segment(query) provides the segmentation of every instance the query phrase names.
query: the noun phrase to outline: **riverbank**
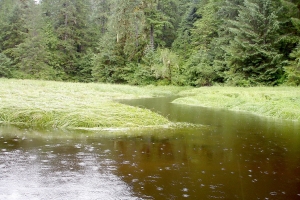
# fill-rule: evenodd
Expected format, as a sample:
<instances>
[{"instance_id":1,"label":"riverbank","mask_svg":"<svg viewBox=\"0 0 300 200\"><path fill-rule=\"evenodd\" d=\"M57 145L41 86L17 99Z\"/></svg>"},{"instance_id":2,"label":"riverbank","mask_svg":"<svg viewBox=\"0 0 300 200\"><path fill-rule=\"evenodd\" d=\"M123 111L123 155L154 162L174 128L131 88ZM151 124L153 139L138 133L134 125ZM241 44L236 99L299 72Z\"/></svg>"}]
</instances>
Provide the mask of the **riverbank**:
<instances>
[{"instance_id":1,"label":"riverbank","mask_svg":"<svg viewBox=\"0 0 300 200\"><path fill-rule=\"evenodd\" d=\"M91 83L77 83L30 80L0 79L0 124L5 124L29 127L42 127L78 129L112 129L110 130L125 128L150 127L168 126L173 125L169 120L162 116L149 110L126 105L116 102L120 99L128 99L177 95L182 96L172 102L173 103L226 109L238 111L244 111L253 113L258 115L280 119L300 121L300 88L294 87L260 87L246 88L224 87L206 87L198 88L167 86L151 86L141 87L124 85Z\"/></svg>"},{"instance_id":2,"label":"riverbank","mask_svg":"<svg viewBox=\"0 0 300 200\"><path fill-rule=\"evenodd\" d=\"M29 80L0 79L0 123L31 127L73 128L129 128L166 125L170 123L167 119L149 110L125 105L115 102L116 99L126 99L172 95L173 93L177 93L180 88L176 87L156 87L152 86L144 87L140 87L121 85L106 84L86 83L77 83Z\"/></svg>"},{"instance_id":3,"label":"riverbank","mask_svg":"<svg viewBox=\"0 0 300 200\"><path fill-rule=\"evenodd\" d=\"M180 98L173 101L173 103L217 108L248 112L262 116L275 118L278 119L300 121L300 87L252 87L248 88L234 87L203 87L201 88L197 88L186 90L179 92Z\"/></svg>"}]
</instances>

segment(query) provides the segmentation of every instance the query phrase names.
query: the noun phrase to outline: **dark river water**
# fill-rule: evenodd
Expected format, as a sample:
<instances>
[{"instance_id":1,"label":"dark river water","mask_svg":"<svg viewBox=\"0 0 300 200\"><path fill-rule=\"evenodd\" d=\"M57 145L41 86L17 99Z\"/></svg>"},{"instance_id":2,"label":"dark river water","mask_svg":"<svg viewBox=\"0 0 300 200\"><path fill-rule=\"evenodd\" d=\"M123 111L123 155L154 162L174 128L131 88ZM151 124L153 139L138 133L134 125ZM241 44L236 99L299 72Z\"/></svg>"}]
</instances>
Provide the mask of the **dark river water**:
<instances>
[{"instance_id":1,"label":"dark river water","mask_svg":"<svg viewBox=\"0 0 300 200\"><path fill-rule=\"evenodd\" d=\"M300 199L300 122L295 122L269 119L245 113L233 112L224 110L195 107L171 104L171 98L157 98L125 101L121 101L127 104L149 108L167 117L173 122L188 122L199 126L180 126L176 128L165 128L125 132L100 131L94 132L51 130L38 130L22 129L8 126L0 128L0 199L46 199L74 199L86 200L99 199L109 200L144 199L216 199Z\"/></svg>"}]
</instances>

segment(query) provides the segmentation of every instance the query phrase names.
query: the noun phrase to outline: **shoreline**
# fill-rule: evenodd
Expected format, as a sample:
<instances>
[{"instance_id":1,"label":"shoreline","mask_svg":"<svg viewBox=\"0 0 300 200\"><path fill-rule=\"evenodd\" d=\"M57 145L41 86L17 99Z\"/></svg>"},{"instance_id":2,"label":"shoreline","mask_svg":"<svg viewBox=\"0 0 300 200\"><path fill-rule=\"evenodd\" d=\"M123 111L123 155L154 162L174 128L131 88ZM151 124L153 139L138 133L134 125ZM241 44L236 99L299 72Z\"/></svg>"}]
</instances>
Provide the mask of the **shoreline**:
<instances>
[{"instance_id":1,"label":"shoreline","mask_svg":"<svg viewBox=\"0 0 300 200\"><path fill-rule=\"evenodd\" d=\"M300 87L254 87L250 88L222 87L215 86L198 88L170 86L136 86L94 83L78 83L32 80L0 79L1 88L0 91L0 124L5 125L15 125L27 127L50 128L87 129L93 130L106 129L115 129L138 128L166 126L172 124L168 119L150 110L122 104L116 101L123 99L152 98L156 97L173 96L179 97L171 103L205 107L226 109L236 111L248 112L259 116L285 120L300 121Z\"/></svg>"},{"instance_id":2,"label":"shoreline","mask_svg":"<svg viewBox=\"0 0 300 200\"><path fill-rule=\"evenodd\" d=\"M228 109L226 110L247 112L253 114L263 117L268 117L276 119L298 121L300 120L300 87L252 87L248 88L230 87L212 87L208 88L202 87L204 88L199 88L183 91L179 93L182 97L175 100L172 103L213 108Z\"/></svg>"}]
</instances>

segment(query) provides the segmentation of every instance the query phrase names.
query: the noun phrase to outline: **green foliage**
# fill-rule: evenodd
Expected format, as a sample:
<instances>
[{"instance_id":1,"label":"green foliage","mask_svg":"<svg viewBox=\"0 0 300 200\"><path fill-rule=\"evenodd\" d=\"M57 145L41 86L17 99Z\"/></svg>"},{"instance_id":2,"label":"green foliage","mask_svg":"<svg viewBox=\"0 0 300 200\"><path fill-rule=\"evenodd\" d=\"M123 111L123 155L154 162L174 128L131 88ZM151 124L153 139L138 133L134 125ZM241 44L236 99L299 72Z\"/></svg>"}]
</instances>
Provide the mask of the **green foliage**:
<instances>
[{"instance_id":1,"label":"green foliage","mask_svg":"<svg viewBox=\"0 0 300 200\"><path fill-rule=\"evenodd\" d=\"M183 59L188 59L192 52L193 52L192 41L193 36L191 31L195 28L194 24L197 20L201 18L201 17L202 16L197 13L197 5L194 3L190 5L191 6L187 9L187 13L183 15L183 18L180 24L180 26L178 31L178 35L174 42L173 43L171 48L179 54L180 54Z\"/></svg>"},{"instance_id":2,"label":"green foliage","mask_svg":"<svg viewBox=\"0 0 300 200\"><path fill-rule=\"evenodd\" d=\"M48 60L50 60L50 54L47 50L47 41L46 36L47 35L43 34L42 27L43 24L39 20L42 16L40 7L36 5L32 1L32 5L28 9L26 16L27 20L24 26L27 30L26 37L23 42L11 50L14 52L16 66L20 72L15 74L15 76L27 78L46 79L52 79L55 77L56 73L53 68L49 65Z\"/></svg>"},{"instance_id":3,"label":"green foliage","mask_svg":"<svg viewBox=\"0 0 300 200\"><path fill-rule=\"evenodd\" d=\"M0 41L0 50L10 58L14 61L15 57L14 53L12 49L17 45L23 42L25 38L25 34L27 30L24 26L25 22L23 16L25 13L27 8L22 2L5 0L7 1L1 2L3 5L0 10L1 14L1 23L0 28L1 26Z\"/></svg>"},{"instance_id":4,"label":"green foliage","mask_svg":"<svg viewBox=\"0 0 300 200\"><path fill-rule=\"evenodd\" d=\"M154 64L155 64L155 60L156 56L154 48L151 46L149 45L145 47L144 55L140 64L136 65L133 69L134 69L133 79L127 81L131 84L141 85L145 85L154 84L156 80L156 79L151 69Z\"/></svg>"},{"instance_id":5,"label":"green foliage","mask_svg":"<svg viewBox=\"0 0 300 200\"><path fill-rule=\"evenodd\" d=\"M152 79L156 80L160 82L159 84L165 84L184 85L184 81L182 80L181 73L182 73L181 68L180 58L173 52L166 48L160 49L162 48L158 48L158 49L154 51L155 50L148 49L143 59L143 68L149 70L147 70L149 75L148 79Z\"/></svg>"},{"instance_id":6,"label":"green foliage","mask_svg":"<svg viewBox=\"0 0 300 200\"><path fill-rule=\"evenodd\" d=\"M299 86L300 84L300 50L299 45L291 54L291 58L295 60L293 60L291 61L288 66L285 67L285 71L287 72L287 84L290 85Z\"/></svg>"},{"instance_id":7,"label":"green foliage","mask_svg":"<svg viewBox=\"0 0 300 200\"><path fill-rule=\"evenodd\" d=\"M96 81L112 83L121 82L125 82L121 76L122 76L122 69L125 65L125 61L123 52L118 50L119 44L115 40L115 38L111 35L107 35L102 38L102 39L99 44L98 51L100 53L98 53L93 57L92 62L93 66L92 71L92 75L93 77Z\"/></svg>"},{"instance_id":8,"label":"green foliage","mask_svg":"<svg viewBox=\"0 0 300 200\"><path fill-rule=\"evenodd\" d=\"M194 47L197 49L201 49L206 50L211 42L212 39L217 36L217 32L218 28L220 25L220 20L218 19L216 14L218 10L220 2L220 0L208 0L207 2L203 0L202 4L198 10L198 15L203 16L198 20L194 23L195 27L192 31L194 36L193 39Z\"/></svg>"},{"instance_id":9,"label":"green foliage","mask_svg":"<svg viewBox=\"0 0 300 200\"><path fill-rule=\"evenodd\" d=\"M5 60L1 65L1 76L37 79L58 80L88 82L94 81L116 83L127 83L137 85L155 84L164 85L168 84L201 86L219 84L227 84L240 86L263 85L275 85L282 84L285 80L290 84L298 85L298 45L300 37L300 0L165 0L44 0L37 4L32 0L1 0L0 9L0 47L1 59Z\"/></svg>"},{"instance_id":10,"label":"green foliage","mask_svg":"<svg viewBox=\"0 0 300 200\"><path fill-rule=\"evenodd\" d=\"M184 59L186 59L185 68L185 74L188 80L188 84L196 86L212 85L219 77L216 66L214 66L214 62L216 55L216 49L214 41L218 34L217 30L218 30L221 21L217 17L217 12L221 1L217 0L211 0L207 1L203 1L199 3L199 9L193 6L187 17L185 21L185 28L183 34L179 36L177 42L176 40L177 47L181 47L181 51L187 47L190 48L183 52ZM182 39L183 41L178 46L178 44Z\"/></svg>"},{"instance_id":11,"label":"green foliage","mask_svg":"<svg viewBox=\"0 0 300 200\"><path fill-rule=\"evenodd\" d=\"M221 77L217 74L216 66L213 65L213 58L211 54L210 56L210 52L207 52L203 50L200 50L192 56L190 58L186 64L187 71L187 75L189 79L189 84L195 86L209 86L213 85L214 82L217 82L217 79Z\"/></svg>"},{"instance_id":12,"label":"green foliage","mask_svg":"<svg viewBox=\"0 0 300 200\"><path fill-rule=\"evenodd\" d=\"M234 82L236 76L249 81L251 85L263 84L272 85L276 85L279 78L283 73L283 63L282 56L275 47L277 38L278 37L279 23L276 13L273 8L270 0L258 1L254 0L252 1L245 1L244 4L239 11L239 15L235 20L231 20L231 26L229 29L235 36L226 50L229 52L228 64L230 68L227 78L229 82Z\"/></svg>"},{"instance_id":13,"label":"green foliage","mask_svg":"<svg viewBox=\"0 0 300 200\"><path fill-rule=\"evenodd\" d=\"M11 71L12 63L10 59L5 55L1 53L0 54L0 77L5 77L10 78L11 76Z\"/></svg>"}]
</instances>

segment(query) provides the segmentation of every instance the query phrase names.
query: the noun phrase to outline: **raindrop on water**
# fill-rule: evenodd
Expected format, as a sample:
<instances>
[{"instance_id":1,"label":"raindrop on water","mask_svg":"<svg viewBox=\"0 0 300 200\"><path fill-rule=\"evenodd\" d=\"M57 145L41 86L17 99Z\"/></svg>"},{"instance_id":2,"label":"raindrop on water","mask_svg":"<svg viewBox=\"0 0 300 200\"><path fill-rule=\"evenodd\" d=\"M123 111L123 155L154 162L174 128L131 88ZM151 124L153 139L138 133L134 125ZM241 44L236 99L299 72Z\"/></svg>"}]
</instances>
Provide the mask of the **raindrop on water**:
<instances>
[{"instance_id":1,"label":"raindrop on water","mask_svg":"<svg viewBox=\"0 0 300 200\"><path fill-rule=\"evenodd\" d=\"M277 192L270 192L270 195L274 196L277 195Z\"/></svg>"},{"instance_id":2,"label":"raindrop on water","mask_svg":"<svg viewBox=\"0 0 300 200\"><path fill-rule=\"evenodd\" d=\"M140 181L137 179L133 179L132 182L134 183Z\"/></svg>"},{"instance_id":3,"label":"raindrop on water","mask_svg":"<svg viewBox=\"0 0 300 200\"><path fill-rule=\"evenodd\" d=\"M252 181L253 183L259 181L257 179L253 179Z\"/></svg>"},{"instance_id":4,"label":"raindrop on water","mask_svg":"<svg viewBox=\"0 0 300 200\"><path fill-rule=\"evenodd\" d=\"M162 191L164 189L161 187L157 187L158 192L159 191Z\"/></svg>"}]
</instances>

